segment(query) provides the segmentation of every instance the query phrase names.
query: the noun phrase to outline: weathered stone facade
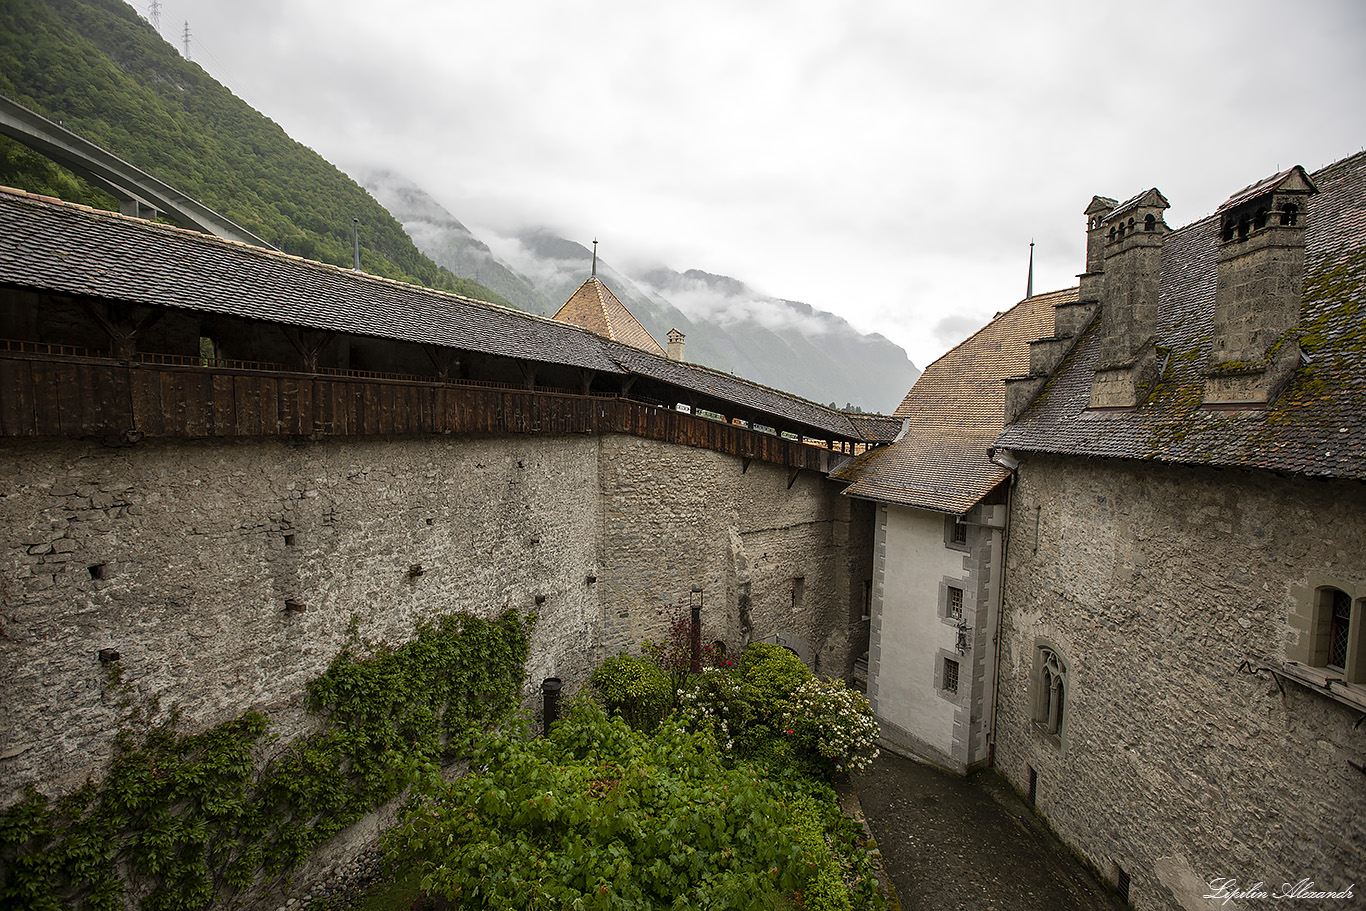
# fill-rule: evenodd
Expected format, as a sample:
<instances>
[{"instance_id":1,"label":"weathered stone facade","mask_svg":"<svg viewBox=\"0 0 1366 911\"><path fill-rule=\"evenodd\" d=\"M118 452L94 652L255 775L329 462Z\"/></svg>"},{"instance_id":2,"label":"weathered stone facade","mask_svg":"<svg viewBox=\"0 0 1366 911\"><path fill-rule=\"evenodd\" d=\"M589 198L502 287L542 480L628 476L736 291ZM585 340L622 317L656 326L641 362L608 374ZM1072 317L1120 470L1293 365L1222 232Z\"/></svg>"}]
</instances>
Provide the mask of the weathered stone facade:
<instances>
[{"instance_id":1,"label":"weathered stone facade","mask_svg":"<svg viewBox=\"0 0 1366 911\"><path fill-rule=\"evenodd\" d=\"M529 703L543 677L560 676L572 693L602 657L664 633L671 605L687 605L691 585L704 587L708 634L738 648L746 640L782 634L802 637L827 673L843 675L852 664L850 602L872 571L868 532L836 485L809 471L791 479L790 469L689 447L612 434L380 437L301 442L268 439L211 441L147 440L131 447L46 439L4 441L0 510L4 645L0 707L0 777L6 806L31 782L50 794L67 791L101 770L121 718L98 652L115 649L123 677L142 696L181 706L189 728L214 724L254 706L268 713L283 741L307 727L301 698L305 682L324 670L354 620L367 640L403 642L422 618L459 609L488 616L509 607L540 614L527 669ZM803 603L793 611L791 579L803 578ZM751 604L742 623L738 594L747 583Z\"/></svg>"},{"instance_id":2,"label":"weathered stone facade","mask_svg":"<svg viewBox=\"0 0 1366 911\"><path fill-rule=\"evenodd\" d=\"M603 620L598 656L636 647L642 638L658 635L668 619L687 609L692 586L702 587L704 631L732 648L745 642L781 636L821 674L845 678L864 643L855 646L865 581L871 578L871 505L838 496L840 486L811 471L792 472L703 450L689 450L631 437L604 437L602 463L603 578L599 585Z\"/></svg>"},{"instance_id":3,"label":"weathered stone facade","mask_svg":"<svg viewBox=\"0 0 1366 911\"><path fill-rule=\"evenodd\" d=\"M996 765L1023 792L1030 792L1053 827L1106 877L1130 876L1136 909L1205 908L1209 881L1232 876L1245 886L1313 879L1322 890L1360 884L1366 831L1366 792L1358 765L1366 759L1366 735L1355 727L1360 710L1256 668L1284 661L1301 634L1287 623L1304 591L1326 579L1354 591L1366 582L1366 490L1360 483L1299 480L1258 472L1034 455L1022 461L1011 522L1000 662ZM1055 650L1067 665L1061 729L1055 737L1046 732L1048 701L1039 691L1039 647Z\"/></svg>"}]
</instances>

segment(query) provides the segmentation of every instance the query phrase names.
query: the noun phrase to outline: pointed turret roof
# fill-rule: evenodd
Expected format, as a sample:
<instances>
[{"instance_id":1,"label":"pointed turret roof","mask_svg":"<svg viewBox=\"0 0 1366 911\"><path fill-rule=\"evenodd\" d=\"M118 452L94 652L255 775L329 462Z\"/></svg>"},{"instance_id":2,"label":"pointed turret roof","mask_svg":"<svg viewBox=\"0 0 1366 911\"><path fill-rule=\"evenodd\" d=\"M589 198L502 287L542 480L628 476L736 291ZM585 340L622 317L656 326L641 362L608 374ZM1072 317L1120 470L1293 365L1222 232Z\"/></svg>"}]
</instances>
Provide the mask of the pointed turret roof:
<instances>
[{"instance_id":1,"label":"pointed turret roof","mask_svg":"<svg viewBox=\"0 0 1366 911\"><path fill-rule=\"evenodd\" d=\"M665 357L666 352L612 292L595 275L586 280L554 315L553 319L578 326L613 340Z\"/></svg>"}]
</instances>

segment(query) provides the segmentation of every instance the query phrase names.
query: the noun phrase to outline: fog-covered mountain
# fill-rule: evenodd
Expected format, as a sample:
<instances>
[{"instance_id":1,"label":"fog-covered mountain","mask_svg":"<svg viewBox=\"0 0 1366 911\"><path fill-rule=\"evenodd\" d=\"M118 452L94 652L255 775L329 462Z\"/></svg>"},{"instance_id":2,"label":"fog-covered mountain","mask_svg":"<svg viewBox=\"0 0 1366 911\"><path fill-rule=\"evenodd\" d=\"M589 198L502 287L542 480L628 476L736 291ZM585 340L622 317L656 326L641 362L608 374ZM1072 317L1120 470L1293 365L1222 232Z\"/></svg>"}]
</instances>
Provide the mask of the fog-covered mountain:
<instances>
[{"instance_id":1,"label":"fog-covered mountain","mask_svg":"<svg viewBox=\"0 0 1366 911\"><path fill-rule=\"evenodd\" d=\"M860 334L842 318L802 303L761 295L736 279L693 270L682 273L661 267L625 275L598 257L597 274L662 346L673 327L686 334L686 359L817 401L890 414L920 373L901 348L880 335ZM453 215L414 184L392 174L361 175L361 183L401 222L421 251L456 274L476 280L527 310L551 316L592 273L592 248L543 229L530 229L511 236L477 237Z\"/></svg>"}]
</instances>

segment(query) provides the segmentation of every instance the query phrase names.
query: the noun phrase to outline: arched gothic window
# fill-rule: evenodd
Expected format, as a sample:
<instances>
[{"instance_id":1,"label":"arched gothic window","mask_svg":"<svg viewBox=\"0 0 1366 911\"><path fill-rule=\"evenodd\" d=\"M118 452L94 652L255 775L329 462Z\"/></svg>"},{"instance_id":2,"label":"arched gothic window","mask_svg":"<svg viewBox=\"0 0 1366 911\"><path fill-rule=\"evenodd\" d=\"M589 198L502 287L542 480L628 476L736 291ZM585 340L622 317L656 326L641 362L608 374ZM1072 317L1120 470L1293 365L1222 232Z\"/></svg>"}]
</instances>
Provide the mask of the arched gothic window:
<instances>
[{"instance_id":1,"label":"arched gothic window","mask_svg":"<svg viewBox=\"0 0 1366 911\"><path fill-rule=\"evenodd\" d=\"M1034 722L1045 732L1054 737L1061 737L1067 710L1068 678L1066 663L1051 647L1039 646L1036 665Z\"/></svg>"}]
</instances>

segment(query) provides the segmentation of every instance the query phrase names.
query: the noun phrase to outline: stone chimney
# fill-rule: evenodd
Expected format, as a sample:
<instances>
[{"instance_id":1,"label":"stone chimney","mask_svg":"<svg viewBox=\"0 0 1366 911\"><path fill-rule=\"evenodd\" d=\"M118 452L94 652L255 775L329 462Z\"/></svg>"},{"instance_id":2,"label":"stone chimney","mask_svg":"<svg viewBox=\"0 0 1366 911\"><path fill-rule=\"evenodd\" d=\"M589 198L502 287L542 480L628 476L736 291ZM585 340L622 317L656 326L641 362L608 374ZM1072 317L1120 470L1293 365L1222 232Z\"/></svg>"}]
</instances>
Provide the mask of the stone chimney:
<instances>
[{"instance_id":1,"label":"stone chimney","mask_svg":"<svg viewBox=\"0 0 1366 911\"><path fill-rule=\"evenodd\" d=\"M1082 214L1087 215L1087 250L1086 271L1079 275L1078 299L1060 302L1054 306L1054 331L1053 336L1030 341L1030 374L1005 379L1006 395L1005 418L1007 423L1014 422L1034 400L1058 365L1091 321L1103 295L1104 263L1102 218L1117 206L1116 200L1096 195Z\"/></svg>"},{"instance_id":2,"label":"stone chimney","mask_svg":"<svg viewBox=\"0 0 1366 911\"><path fill-rule=\"evenodd\" d=\"M1169 202L1155 187L1131 199L1099 217L1099 226L1088 229L1088 273L1093 270L1093 242L1102 249L1103 291L1101 301L1100 352L1090 402L1092 408L1134 407L1144 400L1158 378L1158 361L1155 345L1158 311L1161 256L1164 239L1169 230L1162 219Z\"/></svg>"},{"instance_id":3,"label":"stone chimney","mask_svg":"<svg viewBox=\"0 0 1366 911\"><path fill-rule=\"evenodd\" d=\"M1205 403L1212 405L1262 405L1272 400L1290 377L1299 361L1299 331L1305 261L1306 201L1317 189L1303 168L1298 165L1240 191L1216 210L1219 228L1217 247L1217 279L1210 360L1206 381Z\"/></svg>"},{"instance_id":4,"label":"stone chimney","mask_svg":"<svg viewBox=\"0 0 1366 911\"><path fill-rule=\"evenodd\" d=\"M668 335L668 346L667 355L670 360L681 362L685 360L684 352L685 344L685 336L679 329L674 328L669 330Z\"/></svg>"}]
</instances>

